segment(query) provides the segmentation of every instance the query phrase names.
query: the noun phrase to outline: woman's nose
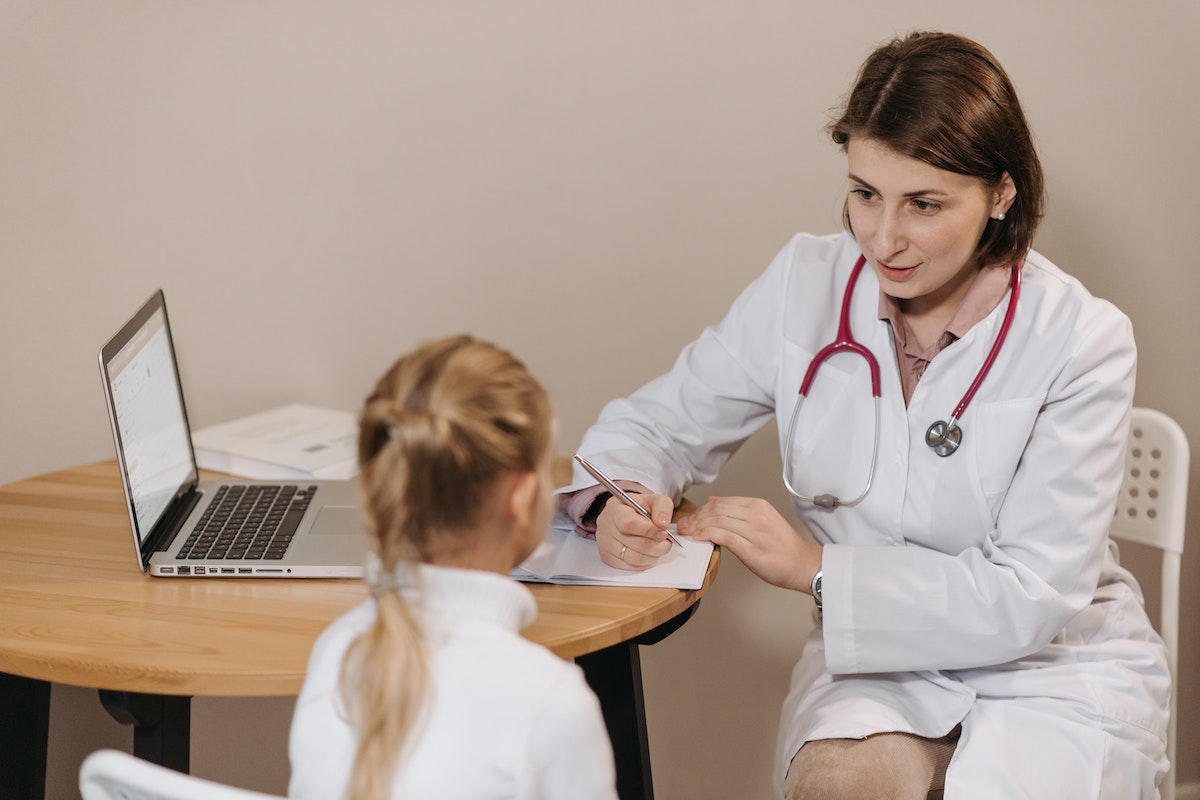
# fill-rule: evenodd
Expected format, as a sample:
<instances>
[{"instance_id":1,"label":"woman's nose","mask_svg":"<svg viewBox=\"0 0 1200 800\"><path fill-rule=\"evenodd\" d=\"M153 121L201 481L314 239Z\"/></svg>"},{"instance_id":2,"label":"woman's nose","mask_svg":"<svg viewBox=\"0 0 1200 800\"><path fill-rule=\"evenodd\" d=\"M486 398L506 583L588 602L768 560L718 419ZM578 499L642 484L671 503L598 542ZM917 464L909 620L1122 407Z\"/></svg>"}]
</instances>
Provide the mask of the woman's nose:
<instances>
[{"instance_id":1,"label":"woman's nose","mask_svg":"<svg viewBox=\"0 0 1200 800\"><path fill-rule=\"evenodd\" d=\"M890 210L884 210L881 214L877 225L875 240L876 256L887 262L889 256L902 252L906 243L904 224L898 213Z\"/></svg>"}]
</instances>

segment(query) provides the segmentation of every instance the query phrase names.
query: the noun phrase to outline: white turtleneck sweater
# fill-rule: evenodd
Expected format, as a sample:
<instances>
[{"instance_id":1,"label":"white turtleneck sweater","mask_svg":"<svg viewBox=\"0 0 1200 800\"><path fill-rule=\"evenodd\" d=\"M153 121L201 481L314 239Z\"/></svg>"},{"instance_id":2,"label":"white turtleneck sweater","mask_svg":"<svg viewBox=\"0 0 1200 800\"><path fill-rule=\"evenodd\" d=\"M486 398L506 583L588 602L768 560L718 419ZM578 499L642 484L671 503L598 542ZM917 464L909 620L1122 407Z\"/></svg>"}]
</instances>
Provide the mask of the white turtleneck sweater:
<instances>
[{"instance_id":1,"label":"white turtleneck sweater","mask_svg":"<svg viewBox=\"0 0 1200 800\"><path fill-rule=\"evenodd\" d=\"M616 798L613 756L598 704L578 667L518 635L536 617L536 604L528 589L507 577L486 572L421 565L419 585L402 589L423 627L431 671L425 712L413 732L393 783L394 798L457 798L477 800L492 798L611 800ZM357 734L342 715L337 683L344 654L351 642L374 621L377 606L370 599L339 618L316 641L292 723L289 745L291 771L289 797L331 799L343 797L355 751Z\"/></svg>"}]
</instances>

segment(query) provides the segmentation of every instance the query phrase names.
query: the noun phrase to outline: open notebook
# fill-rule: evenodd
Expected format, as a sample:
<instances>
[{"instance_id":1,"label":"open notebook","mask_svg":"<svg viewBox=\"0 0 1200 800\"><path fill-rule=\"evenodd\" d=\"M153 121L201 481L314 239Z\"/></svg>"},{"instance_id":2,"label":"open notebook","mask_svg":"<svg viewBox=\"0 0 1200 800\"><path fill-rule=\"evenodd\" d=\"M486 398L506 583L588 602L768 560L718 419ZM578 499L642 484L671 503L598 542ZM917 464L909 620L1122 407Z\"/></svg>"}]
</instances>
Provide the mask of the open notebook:
<instances>
[{"instance_id":1,"label":"open notebook","mask_svg":"<svg viewBox=\"0 0 1200 800\"><path fill-rule=\"evenodd\" d=\"M640 572L617 569L603 563L598 552L596 542L576 534L570 521L560 517L551 527L545 539L530 557L512 571L511 576L522 581L562 584L576 584L699 589L703 583L713 548L711 543L699 542L685 536L678 537L682 547L673 547L654 567Z\"/></svg>"}]
</instances>

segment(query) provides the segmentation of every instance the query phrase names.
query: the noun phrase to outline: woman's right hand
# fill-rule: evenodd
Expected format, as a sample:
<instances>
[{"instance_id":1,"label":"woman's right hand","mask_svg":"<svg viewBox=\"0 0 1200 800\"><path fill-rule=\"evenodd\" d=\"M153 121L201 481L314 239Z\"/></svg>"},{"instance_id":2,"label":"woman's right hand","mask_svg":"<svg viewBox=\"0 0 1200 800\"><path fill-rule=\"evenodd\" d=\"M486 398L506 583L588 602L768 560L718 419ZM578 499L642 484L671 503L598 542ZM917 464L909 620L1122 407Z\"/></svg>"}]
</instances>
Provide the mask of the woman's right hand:
<instances>
[{"instance_id":1,"label":"woman's right hand","mask_svg":"<svg viewBox=\"0 0 1200 800\"><path fill-rule=\"evenodd\" d=\"M596 520L596 541L603 562L618 569L640 571L653 567L673 546L665 534L673 513L673 504L670 498L655 494L630 494L650 513L655 522L650 522L616 497L610 497Z\"/></svg>"}]
</instances>

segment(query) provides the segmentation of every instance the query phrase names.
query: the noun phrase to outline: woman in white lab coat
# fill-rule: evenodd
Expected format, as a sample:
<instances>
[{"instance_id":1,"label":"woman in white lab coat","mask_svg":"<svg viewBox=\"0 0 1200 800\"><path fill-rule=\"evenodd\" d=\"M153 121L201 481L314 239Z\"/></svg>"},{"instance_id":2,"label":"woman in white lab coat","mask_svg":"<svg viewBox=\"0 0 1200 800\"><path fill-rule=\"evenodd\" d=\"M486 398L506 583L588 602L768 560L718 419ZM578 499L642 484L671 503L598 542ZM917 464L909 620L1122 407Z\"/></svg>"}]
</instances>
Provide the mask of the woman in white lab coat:
<instances>
[{"instance_id":1,"label":"woman in white lab coat","mask_svg":"<svg viewBox=\"0 0 1200 800\"><path fill-rule=\"evenodd\" d=\"M714 497L680 523L680 532L722 545L773 585L813 594L823 620L806 644L781 715L776 780L786 798L923 798L930 795L962 800L1033 798L1153 798L1164 770L1168 676L1162 644L1148 622L1136 582L1119 564L1107 533L1121 479L1137 358L1129 319L1030 248L1042 207L1042 177L1028 128L1007 75L984 48L956 35L916 34L883 45L869 57L831 134L847 153L849 180L845 234L795 237L735 302L725 319L686 348L671 371L630 396L607 405L579 451L644 498L656 521L653 525L605 496L583 472L559 499L611 565L647 569L670 549L662 531L685 487L710 482L738 445L773 416L778 427L786 481L798 497L837 496L841 503L793 502L811 541L761 498ZM878 432L867 361L841 352L823 362L787 440L799 387L814 356L835 338L847 285L860 257L866 260L848 304L850 328L881 368ZM941 457L927 444L931 423L947 420L978 378L978 390L958 416L960 447ZM991 368L982 367L1002 337Z\"/></svg>"}]
</instances>

